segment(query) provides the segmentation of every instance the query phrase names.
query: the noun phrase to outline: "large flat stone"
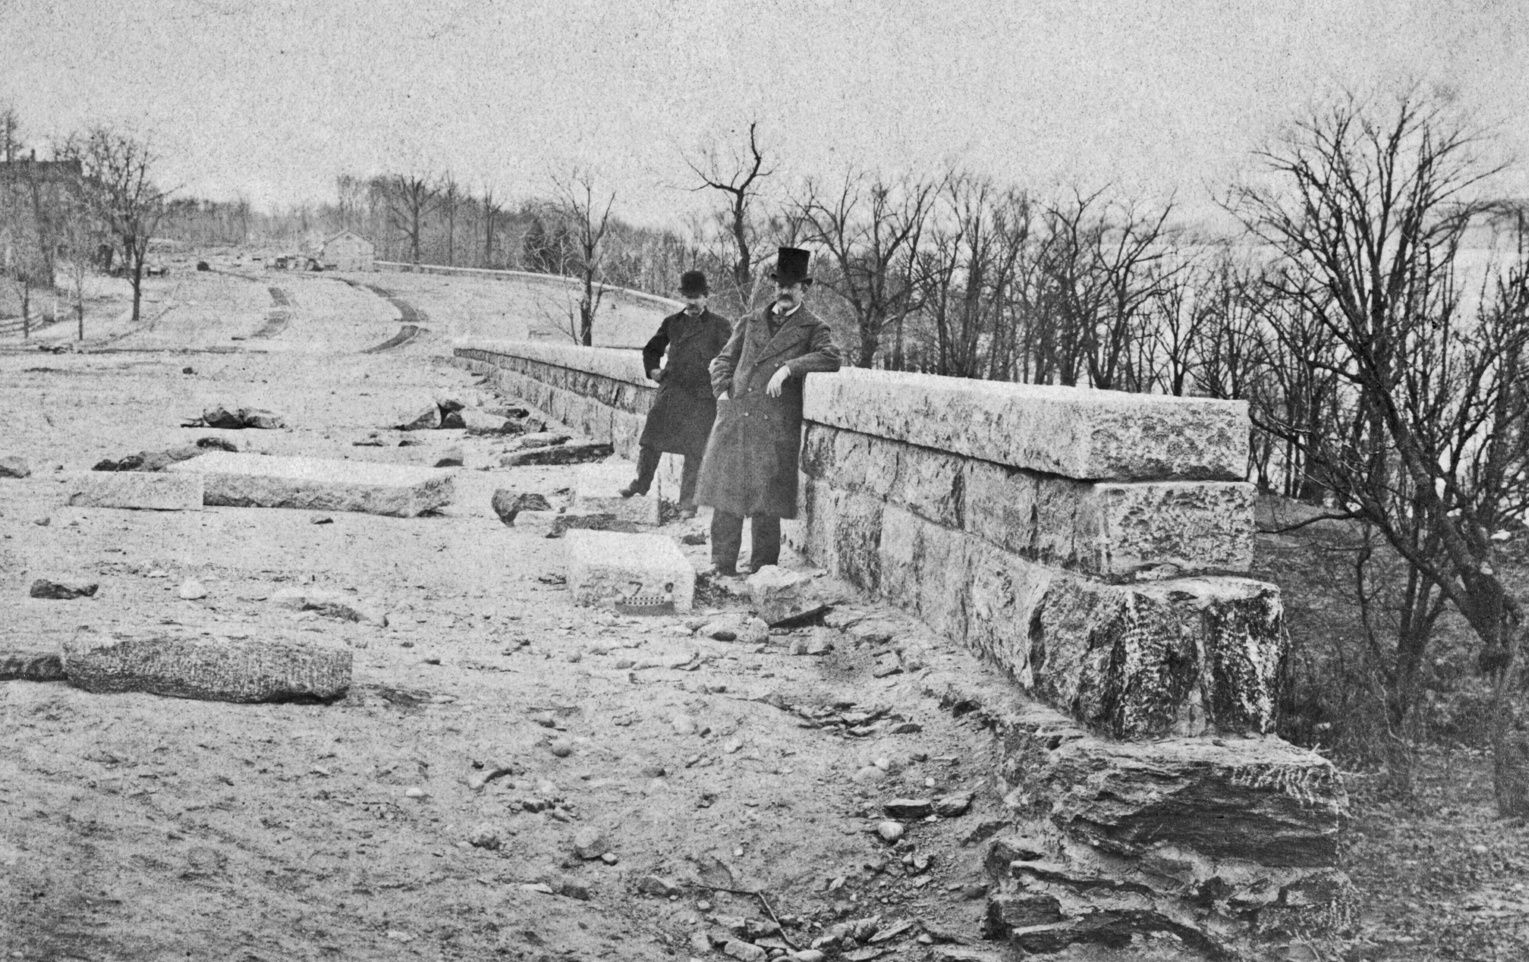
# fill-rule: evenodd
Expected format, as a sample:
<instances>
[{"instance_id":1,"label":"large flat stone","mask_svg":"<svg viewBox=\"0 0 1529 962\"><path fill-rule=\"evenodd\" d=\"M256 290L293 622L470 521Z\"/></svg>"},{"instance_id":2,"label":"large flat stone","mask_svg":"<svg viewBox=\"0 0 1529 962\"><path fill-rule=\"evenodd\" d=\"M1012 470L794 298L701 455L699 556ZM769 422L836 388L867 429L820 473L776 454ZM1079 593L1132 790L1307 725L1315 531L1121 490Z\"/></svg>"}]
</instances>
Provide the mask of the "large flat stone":
<instances>
[{"instance_id":1,"label":"large flat stone","mask_svg":"<svg viewBox=\"0 0 1529 962\"><path fill-rule=\"evenodd\" d=\"M201 474L204 485L204 502L210 505L285 508L361 512L410 518L448 504L453 492L451 472L414 466L300 457L282 457L214 452L171 466L168 471Z\"/></svg>"},{"instance_id":2,"label":"large flat stone","mask_svg":"<svg viewBox=\"0 0 1529 962\"><path fill-rule=\"evenodd\" d=\"M197 474L127 472L90 472L81 474L70 481L71 493L66 503L72 506L156 510L201 510L204 502L203 477Z\"/></svg>"},{"instance_id":3,"label":"large flat stone","mask_svg":"<svg viewBox=\"0 0 1529 962\"><path fill-rule=\"evenodd\" d=\"M1249 422L1245 402L995 382L847 368L833 374L813 374L805 381L804 415L810 421L1002 464L1082 480L1240 480L1245 469Z\"/></svg>"},{"instance_id":4,"label":"large flat stone","mask_svg":"<svg viewBox=\"0 0 1529 962\"><path fill-rule=\"evenodd\" d=\"M581 466L577 471L574 488L575 498L569 511L584 514L609 514L616 520L657 526L661 522L660 486L656 478L648 494L624 498L618 493L635 479L637 471L636 465L628 461L614 460Z\"/></svg>"},{"instance_id":5,"label":"large flat stone","mask_svg":"<svg viewBox=\"0 0 1529 962\"><path fill-rule=\"evenodd\" d=\"M567 583L574 602L581 605L606 606L633 601L672 600L675 612L689 612L693 606L695 571L674 540L660 535L631 534L573 529L566 534L568 557Z\"/></svg>"},{"instance_id":6,"label":"large flat stone","mask_svg":"<svg viewBox=\"0 0 1529 962\"><path fill-rule=\"evenodd\" d=\"M238 702L331 699L344 695L351 681L352 655L348 649L267 640L249 641L167 636L121 637L85 632L65 640L62 649L63 669L71 685L93 692L144 692L175 697Z\"/></svg>"}]
</instances>

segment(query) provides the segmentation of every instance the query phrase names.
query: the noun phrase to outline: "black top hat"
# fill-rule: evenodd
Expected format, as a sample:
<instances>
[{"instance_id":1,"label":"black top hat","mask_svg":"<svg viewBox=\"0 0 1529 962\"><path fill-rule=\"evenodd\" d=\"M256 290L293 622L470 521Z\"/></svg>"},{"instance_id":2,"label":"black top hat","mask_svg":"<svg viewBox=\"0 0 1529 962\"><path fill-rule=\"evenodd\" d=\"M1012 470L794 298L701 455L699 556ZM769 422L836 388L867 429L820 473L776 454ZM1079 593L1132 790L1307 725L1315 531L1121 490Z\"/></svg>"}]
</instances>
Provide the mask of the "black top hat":
<instances>
[{"instance_id":1,"label":"black top hat","mask_svg":"<svg viewBox=\"0 0 1529 962\"><path fill-rule=\"evenodd\" d=\"M681 275L679 289L680 294L685 297L705 296L709 294L709 288L705 273L695 270L685 272Z\"/></svg>"},{"instance_id":2,"label":"black top hat","mask_svg":"<svg viewBox=\"0 0 1529 962\"><path fill-rule=\"evenodd\" d=\"M776 269L771 275L772 279L782 284L799 283L806 285L812 285L812 278L808 276L809 252L803 249L788 247L780 247L778 253Z\"/></svg>"}]
</instances>

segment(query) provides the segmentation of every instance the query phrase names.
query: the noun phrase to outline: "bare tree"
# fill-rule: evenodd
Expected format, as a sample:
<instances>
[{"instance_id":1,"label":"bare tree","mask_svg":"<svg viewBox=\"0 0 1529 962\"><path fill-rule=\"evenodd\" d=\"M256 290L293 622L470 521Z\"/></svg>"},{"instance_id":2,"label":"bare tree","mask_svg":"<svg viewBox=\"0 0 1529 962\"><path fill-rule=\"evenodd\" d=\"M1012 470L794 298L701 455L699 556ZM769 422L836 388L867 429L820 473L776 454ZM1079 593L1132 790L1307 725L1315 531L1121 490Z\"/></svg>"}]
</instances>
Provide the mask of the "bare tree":
<instances>
[{"instance_id":1,"label":"bare tree","mask_svg":"<svg viewBox=\"0 0 1529 962\"><path fill-rule=\"evenodd\" d=\"M687 166L701 181L693 190L717 190L726 197L727 207L722 217L732 248L731 281L743 308L747 308L749 301L746 296L752 289L754 261L752 251L757 229L751 213L751 205L758 193L760 180L773 174L773 169L766 169L765 154L759 146L756 121L749 124L747 147L733 149L730 156L723 158L715 146L709 148L700 160L686 159Z\"/></svg>"},{"instance_id":2,"label":"bare tree","mask_svg":"<svg viewBox=\"0 0 1529 962\"><path fill-rule=\"evenodd\" d=\"M421 244L426 218L438 205L439 189L429 176L417 173L395 175L387 179L390 223L403 233L408 242L411 264L421 264Z\"/></svg>"},{"instance_id":3,"label":"bare tree","mask_svg":"<svg viewBox=\"0 0 1529 962\"><path fill-rule=\"evenodd\" d=\"M603 282L596 282L602 275L602 259L605 252L604 242L611 225L610 214L615 197L614 191L608 195L602 205L595 195L595 175L586 168L575 171L568 176L553 178L561 216L574 241L574 252L583 288L579 306L578 342L586 346L592 345L594 324L605 289Z\"/></svg>"},{"instance_id":4,"label":"bare tree","mask_svg":"<svg viewBox=\"0 0 1529 962\"><path fill-rule=\"evenodd\" d=\"M164 213L168 193L156 185L153 178L153 168L158 159L146 142L104 126L96 126L67 139L58 152L61 159L80 164L80 192L93 213L117 240L124 256L132 291L132 322L141 320L142 285L150 241Z\"/></svg>"},{"instance_id":5,"label":"bare tree","mask_svg":"<svg viewBox=\"0 0 1529 962\"><path fill-rule=\"evenodd\" d=\"M1263 158L1279 187L1241 186L1231 201L1250 229L1280 254L1283 270L1274 277L1271 295L1295 303L1342 347L1330 368L1340 386L1344 430L1311 436L1302 425L1273 423L1318 469L1337 506L1374 527L1384 540L1463 615L1483 643L1483 661L1496 678L1493 727L1498 808L1504 815L1529 814L1529 781L1525 781L1526 739L1510 730L1508 704L1516 695L1529 602L1523 585L1501 576L1504 562L1492 534L1529 506L1529 274L1522 261L1501 275L1477 317L1464 316L1454 263L1463 233L1486 206L1473 196L1497 169L1479 159L1480 141L1440 104L1412 92L1383 108L1351 97L1301 120ZM1416 692L1408 693L1427 636L1400 640L1400 711L1408 711Z\"/></svg>"},{"instance_id":6,"label":"bare tree","mask_svg":"<svg viewBox=\"0 0 1529 962\"><path fill-rule=\"evenodd\" d=\"M481 266L491 268L495 265L493 260L497 221L503 212L503 201L495 199L493 186L485 185L481 199L484 224L484 241Z\"/></svg>"},{"instance_id":7,"label":"bare tree","mask_svg":"<svg viewBox=\"0 0 1529 962\"><path fill-rule=\"evenodd\" d=\"M858 335L858 365L869 368L881 348L883 333L889 324L900 323L915 301L915 290L907 266L912 263L933 198L941 187L938 183L905 179L893 182L850 168L841 182L830 189L808 180L803 198L797 202L811 227L809 241L825 248L837 267L830 288L850 307Z\"/></svg>"},{"instance_id":8,"label":"bare tree","mask_svg":"<svg viewBox=\"0 0 1529 962\"><path fill-rule=\"evenodd\" d=\"M462 198L460 187L452 174L448 171L440 180L438 188L439 208L444 217L446 226L446 264L454 267L456 222Z\"/></svg>"}]
</instances>

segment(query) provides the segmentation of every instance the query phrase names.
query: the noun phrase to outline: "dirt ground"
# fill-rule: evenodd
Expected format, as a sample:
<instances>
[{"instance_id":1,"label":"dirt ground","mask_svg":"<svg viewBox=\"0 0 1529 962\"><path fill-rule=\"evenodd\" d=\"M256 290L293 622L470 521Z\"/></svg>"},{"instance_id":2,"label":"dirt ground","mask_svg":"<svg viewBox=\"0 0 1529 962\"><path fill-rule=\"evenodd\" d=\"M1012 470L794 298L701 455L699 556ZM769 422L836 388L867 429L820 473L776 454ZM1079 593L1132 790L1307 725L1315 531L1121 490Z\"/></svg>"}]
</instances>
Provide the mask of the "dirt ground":
<instances>
[{"instance_id":1,"label":"dirt ground","mask_svg":"<svg viewBox=\"0 0 1529 962\"><path fill-rule=\"evenodd\" d=\"M11 343L0 351L0 454L26 457L32 477L0 481L0 649L50 650L75 630L128 630L349 645L355 656L350 695L332 705L240 705L78 691L60 683L0 681L0 958L63 960L413 958L648 959L693 957L735 917L785 923L785 945L804 946L833 923L875 917L884 933L905 919L917 923L848 957L925 958L935 940L980 943L981 856L999 811L990 740L922 694L938 673L980 670L913 622L851 599L836 610L835 624L882 620L884 631L831 630L830 655L792 655L787 633L756 647L695 636L680 617L632 618L571 606L561 585L565 545L503 526L488 505L497 486L565 498L574 468L487 469L497 442L441 430L406 448L388 426L437 396L474 392L470 376L446 363L443 339L431 336L390 352L360 353L397 332L398 312L374 293L336 278L178 272L153 282L151 323L130 329L108 309L91 319L94 352L57 354ZM147 512L65 507L66 475L110 458L220 434L247 451L431 464L448 445L465 450L454 503L441 516L411 519L259 509ZM376 627L278 608L269 596L297 584L383 599L390 624ZM873 834L886 799L975 791L973 810L957 818L913 823L895 846ZM220 432L178 426L213 403L270 407L288 418L289 430ZM35 577L99 581L95 598L50 602L26 596ZM575 855L575 836L594 828L605 860ZM694 617L746 610L742 600L721 594ZM452 313L452 299L420 297L419 307L435 318ZM206 587L201 601L177 597L187 578ZM899 651L902 672L875 675ZM667 532L704 532L704 517ZM389 447L355 447L376 432ZM686 548L703 565L705 546Z\"/></svg>"}]
</instances>

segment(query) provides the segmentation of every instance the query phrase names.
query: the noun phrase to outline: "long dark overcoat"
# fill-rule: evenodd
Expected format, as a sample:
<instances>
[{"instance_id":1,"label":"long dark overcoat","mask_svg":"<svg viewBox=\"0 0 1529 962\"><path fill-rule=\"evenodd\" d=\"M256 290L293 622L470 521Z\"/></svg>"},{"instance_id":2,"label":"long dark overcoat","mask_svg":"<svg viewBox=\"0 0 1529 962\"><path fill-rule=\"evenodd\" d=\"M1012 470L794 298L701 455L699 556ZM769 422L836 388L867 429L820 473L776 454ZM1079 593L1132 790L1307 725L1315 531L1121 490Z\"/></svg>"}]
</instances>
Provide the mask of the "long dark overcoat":
<instances>
[{"instance_id":1,"label":"long dark overcoat","mask_svg":"<svg viewBox=\"0 0 1529 962\"><path fill-rule=\"evenodd\" d=\"M658 331L643 350L644 371L650 372L658 368L667 349L668 360L653 407L646 420L640 443L658 450L698 458L703 456L716 412L716 405L710 382L709 364L727 344L732 328L724 318L707 310L695 317L682 312L665 317Z\"/></svg>"},{"instance_id":2,"label":"long dark overcoat","mask_svg":"<svg viewBox=\"0 0 1529 962\"><path fill-rule=\"evenodd\" d=\"M785 319L772 337L766 311L743 317L710 368L713 392L720 397L726 391L730 399L718 402L718 412L706 450L697 492L698 503L741 516L764 515L785 518L796 517L804 374L837 371L842 361L828 326L803 305ZM791 371L778 397L770 398L765 388L776 370L784 366Z\"/></svg>"}]
</instances>

